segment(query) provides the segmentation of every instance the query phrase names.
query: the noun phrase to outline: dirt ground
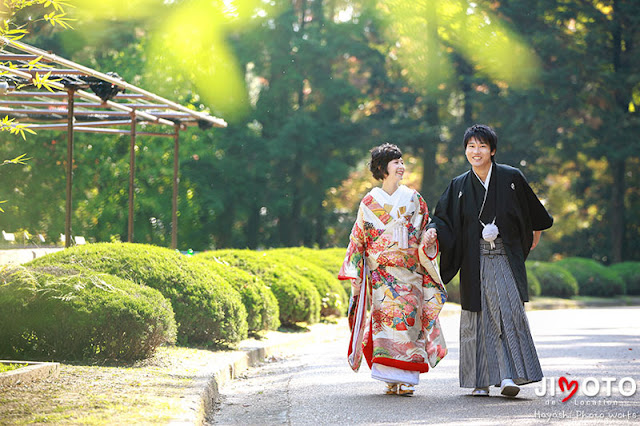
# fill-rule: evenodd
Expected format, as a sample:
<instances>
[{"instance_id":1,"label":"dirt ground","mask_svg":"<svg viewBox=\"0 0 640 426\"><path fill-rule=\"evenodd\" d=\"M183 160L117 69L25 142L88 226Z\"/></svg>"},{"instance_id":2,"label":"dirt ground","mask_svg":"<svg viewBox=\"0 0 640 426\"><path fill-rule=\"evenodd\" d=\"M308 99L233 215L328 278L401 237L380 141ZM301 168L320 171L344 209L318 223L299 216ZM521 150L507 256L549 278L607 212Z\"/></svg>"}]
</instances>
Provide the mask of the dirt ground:
<instances>
[{"instance_id":1,"label":"dirt ground","mask_svg":"<svg viewBox=\"0 0 640 426\"><path fill-rule=\"evenodd\" d=\"M39 424L81 424L85 425L142 424L165 424L184 411L184 397L192 385L198 371L220 359L220 352L175 347L171 348L160 348L155 357L128 367L61 364L59 376L55 378L10 386L0 387L0 425Z\"/></svg>"}]
</instances>

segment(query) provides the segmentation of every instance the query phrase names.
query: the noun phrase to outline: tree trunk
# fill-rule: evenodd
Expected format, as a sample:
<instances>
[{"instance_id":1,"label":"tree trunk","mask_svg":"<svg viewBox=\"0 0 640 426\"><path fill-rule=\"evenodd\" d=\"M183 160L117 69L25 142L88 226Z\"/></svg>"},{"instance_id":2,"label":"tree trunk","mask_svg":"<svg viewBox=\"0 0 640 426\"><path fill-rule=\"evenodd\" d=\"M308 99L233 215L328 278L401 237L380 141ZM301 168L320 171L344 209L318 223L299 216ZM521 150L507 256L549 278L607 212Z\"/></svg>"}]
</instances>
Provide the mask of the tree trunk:
<instances>
[{"instance_id":1,"label":"tree trunk","mask_svg":"<svg viewBox=\"0 0 640 426\"><path fill-rule=\"evenodd\" d=\"M428 87L426 98L425 120L427 124L427 139L422 151L423 169L423 173L420 191L428 203L435 204L439 194L433 190L436 176L436 154L439 141L440 127L438 109L439 83L441 80L441 69L439 40L437 30L436 2L434 2L433 7L427 8L426 25L427 39L426 48L428 56L428 72L427 77L431 82Z\"/></svg>"},{"instance_id":2,"label":"tree trunk","mask_svg":"<svg viewBox=\"0 0 640 426\"><path fill-rule=\"evenodd\" d=\"M315 242L319 248L325 248L326 243L326 239L325 237L326 233L325 224L325 207L322 206L323 200L319 200L316 217L315 228L316 228L315 233Z\"/></svg>"},{"instance_id":3,"label":"tree trunk","mask_svg":"<svg viewBox=\"0 0 640 426\"><path fill-rule=\"evenodd\" d=\"M301 244L301 220L303 184L303 179L301 158L299 147L304 141L298 139L295 141L294 158L292 162L292 177L293 189L291 209L289 219L290 228L288 233L289 238L285 241L288 246L297 246ZM300 25L299 34L301 38L304 36L306 23L307 9L307 0L300 1ZM297 97L298 111L302 112L304 107L304 81L299 82Z\"/></svg>"},{"instance_id":4,"label":"tree trunk","mask_svg":"<svg viewBox=\"0 0 640 426\"><path fill-rule=\"evenodd\" d=\"M611 259L611 263L618 263L623 261L625 234L625 209L624 205L625 185L625 171L626 161L623 159L615 159L609 162L613 175L613 184L611 200L610 220L611 230L611 246L612 244Z\"/></svg>"},{"instance_id":5,"label":"tree trunk","mask_svg":"<svg viewBox=\"0 0 640 426\"><path fill-rule=\"evenodd\" d=\"M436 155L439 138L439 129L438 106L436 99L430 99L427 104L425 117L428 125L428 135L424 143L422 151L423 171L420 193L427 202L431 209L435 207L439 194L434 188L437 167L436 160Z\"/></svg>"},{"instance_id":6,"label":"tree trunk","mask_svg":"<svg viewBox=\"0 0 640 426\"><path fill-rule=\"evenodd\" d=\"M258 239L260 223L260 207L254 204L250 208L246 229L247 239L247 245L249 249L255 250L258 245Z\"/></svg>"},{"instance_id":7,"label":"tree trunk","mask_svg":"<svg viewBox=\"0 0 640 426\"><path fill-rule=\"evenodd\" d=\"M613 179L613 185L611 199L611 209L610 213L611 223L611 263L623 262L623 258L625 237L625 207L624 203L625 189L625 169L626 163L625 158L620 156L618 152L614 149L613 156L609 161ZM612 52L612 62L615 74L620 76L614 80L618 81L624 77L621 58L622 50L622 28L618 0L613 0L613 9ZM621 87L616 87L614 93L616 101L616 107L621 109L622 116L628 113L626 99ZM618 132L614 131L614 135Z\"/></svg>"}]
</instances>

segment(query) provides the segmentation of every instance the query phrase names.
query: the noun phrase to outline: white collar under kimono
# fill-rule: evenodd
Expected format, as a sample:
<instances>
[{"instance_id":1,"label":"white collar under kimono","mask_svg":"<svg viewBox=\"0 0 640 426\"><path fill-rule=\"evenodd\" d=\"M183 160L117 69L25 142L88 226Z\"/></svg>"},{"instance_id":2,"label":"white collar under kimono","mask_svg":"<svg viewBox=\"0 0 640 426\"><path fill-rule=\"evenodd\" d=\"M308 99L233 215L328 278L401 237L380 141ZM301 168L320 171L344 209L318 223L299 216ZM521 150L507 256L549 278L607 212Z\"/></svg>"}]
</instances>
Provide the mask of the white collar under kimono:
<instances>
[{"instance_id":1,"label":"white collar under kimono","mask_svg":"<svg viewBox=\"0 0 640 426\"><path fill-rule=\"evenodd\" d=\"M411 212L406 211L410 204L415 191L404 185L400 185L393 194L389 194L381 188L377 187L371 190L370 194L387 212L394 220L392 223L393 229L393 238L398 244L398 248L408 248L408 234L406 214Z\"/></svg>"},{"instance_id":2,"label":"white collar under kimono","mask_svg":"<svg viewBox=\"0 0 640 426\"><path fill-rule=\"evenodd\" d=\"M488 189L492 173L493 165L493 161L490 166L490 168L487 174L485 181L482 181L482 180L477 174L474 170L473 172L474 174L481 184L484 186L486 192Z\"/></svg>"}]
</instances>

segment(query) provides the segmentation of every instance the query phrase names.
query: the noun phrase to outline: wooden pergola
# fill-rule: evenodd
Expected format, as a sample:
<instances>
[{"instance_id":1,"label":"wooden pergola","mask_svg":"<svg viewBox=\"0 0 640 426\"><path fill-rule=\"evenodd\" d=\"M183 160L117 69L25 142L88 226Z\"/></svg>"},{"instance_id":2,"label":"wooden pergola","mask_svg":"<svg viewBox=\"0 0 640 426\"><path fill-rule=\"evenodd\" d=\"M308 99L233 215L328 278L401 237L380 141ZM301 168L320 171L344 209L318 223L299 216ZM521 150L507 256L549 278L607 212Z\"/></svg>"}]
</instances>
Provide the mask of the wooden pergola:
<instances>
[{"instance_id":1,"label":"wooden pergola","mask_svg":"<svg viewBox=\"0 0 640 426\"><path fill-rule=\"evenodd\" d=\"M224 120L199 111L195 111L126 82L113 73L103 73L18 41L0 36L0 117L8 116L36 131L44 130L67 131L65 247L71 246L71 238L74 132L83 132L130 135L129 209L128 216L128 242L133 242L134 228L134 191L136 138L141 135L173 138L174 144L172 215L172 248L177 248L177 213L179 158L179 132L190 126L198 126L202 129L228 126ZM137 131L138 124L152 124L170 128L170 132ZM43 76L47 76L46 85L41 84Z\"/></svg>"}]
</instances>

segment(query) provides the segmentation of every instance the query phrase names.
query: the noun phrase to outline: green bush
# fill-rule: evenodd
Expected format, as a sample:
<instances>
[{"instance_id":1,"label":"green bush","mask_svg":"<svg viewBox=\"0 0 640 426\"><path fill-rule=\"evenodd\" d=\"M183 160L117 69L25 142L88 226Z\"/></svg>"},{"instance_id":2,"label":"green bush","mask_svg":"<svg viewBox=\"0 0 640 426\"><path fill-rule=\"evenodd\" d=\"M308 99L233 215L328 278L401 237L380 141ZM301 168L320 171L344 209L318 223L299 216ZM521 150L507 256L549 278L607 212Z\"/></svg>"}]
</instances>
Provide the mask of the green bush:
<instances>
[{"instance_id":1,"label":"green bush","mask_svg":"<svg viewBox=\"0 0 640 426\"><path fill-rule=\"evenodd\" d=\"M530 266L530 262L525 263L526 268L528 287L529 297L535 297L541 295L541 286L540 281L535 274Z\"/></svg>"},{"instance_id":2,"label":"green bush","mask_svg":"<svg viewBox=\"0 0 640 426\"><path fill-rule=\"evenodd\" d=\"M445 286L447 291L447 302L455 303L459 304L461 303L460 292L460 285L459 274L456 274L452 280Z\"/></svg>"},{"instance_id":3,"label":"green bush","mask_svg":"<svg viewBox=\"0 0 640 426\"><path fill-rule=\"evenodd\" d=\"M342 248L315 249L304 247L296 247L292 248L285 248L275 249L275 251L280 251L295 255L303 258L306 262L314 264L322 268L337 279L338 273L343 263L346 253L346 247ZM351 293L351 280L338 280L348 298Z\"/></svg>"},{"instance_id":4,"label":"green bush","mask_svg":"<svg viewBox=\"0 0 640 426\"><path fill-rule=\"evenodd\" d=\"M5 270L0 279L0 357L7 359L42 360L86 360L131 361L151 356L159 345L175 342L176 326L172 309L168 301L156 290L110 275L64 267L51 267Z\"/></svg>"},{"instance_id":5,"label":"green bush","mask_svg":"<svg viewBox=\"0 0 640 426\"><path fill-rule=\"evenodd\" d=\"M301 274L314 284L321 300L321 316L325 317L332 316L340 316L345 315L348 307L348 297L340 281L337 277L337 270L332 274L312 260L322 251L319 250L299 247L297 248L276 249L271 250L272 254L278 258L281 263Z\"/></svg>"},{"instance_id":6,"label":"green bush","mask_svg":"<svg viewBox=\"0 0 640 426\"><path fill-rule=\"evenodd\" d=\"M459 274L456 274L452 280L446 285L448 295L447 302L457 303L459 304L461 303L460 292L460 285ZM527 271L529 290L529 296L540 296L540 285L539 281L531 271L527 267Z\"/></svg>"},{"instance_id":7,"label":"green bush","mask_svg":"<svg viewBox=\"0 0 640 426\"><path fill-rule=\"evenodd\" d=\"M624 282L616 273L600 263L592 259L574 257L570 257L557 262L556 263L570 272L577 281L579 288L579 294L583 296L611 297L619 295L625 294L625 289Z\"/></svg>"},{"instance_id":8,"label":"green bush","mask_svg":"<svg viewBox=\"0 0 640 426\"><path fill-rule=\"evenodd\" d=\"M243 303L247 312L247 320L249 332L254 333L261 330L274 330L280 327L278 302L273 293L264 283L260 278L238 268L232 266L218 259L210 252L202 252L188 259L193 262L199 262L214 273L220 276L234 288L240 295Z\"/></svg>"},{"instance_id":9,"label":"green bush","mask_svg":"<svg viewBox=\"0 0 640 426\"><path fill-rule=\"evenodd\" d=\"M616 273L623 281L626 287L626 293L629 295L640 295L640 262L634 261L628 261L609 266L609 269Z\"/></svg>"},{"instance_id":10,"label":"green bush","mask_svg":"<svg viewBox=\"0 0 640 426\"><path fill-rule=\"evenodd\" d=\"M278 256L268 252L258 252L251 250L219 250L211 252L211 255L261 278L266 285L270 287L278 301L281 323L285 325L292 325L298 322L314 323L318 321L320 312L320 299L316 290L312 283L298 273L279 262Z\"/></svg>"},{"instance_id":11,"label":"green bush","mask_svg":"<svg viewBox=\"0 0 640 426\"><path fill-rule=\"evenodd\" d=\"M570 298L578 294L578 284L575 278L565 269L559 265L547 262L535 261L529 263L529 268L538 279L540 284L542 296L546 296L566 298Z\"/></svg>"},{"instance_id":12,"label":"green bush","mask_svg":"<svg viewBox=\"0 0 640 426\"><path fill-rule=\"evenodd\" d=\"M306 262L312 263L324 269L333 276L337 276L338 273L343 263L346 252L346 247L342 248L317 249L306 247L290 247L288 248L284 248L272 249L276 252L283 252L295 255L304 258Z\"/></svg>"},{"instance_id":13,"label":"green bush","mask_svg":"<svg viewBox=\"0 0 640 426\"><path fill-rule=\"evenodd\" d=\"M157 289L171 302L178 325L178 343L183 344L208 346L238 342L247 336L248 329L245 309L240 296L230 285L203 266L192 262L188 262L187 258L174 250L150 245L121 243L100 243L73 247L35 259L28 265L37 266L70 264L117 276Z\"/></svg>"}]
</instances>

